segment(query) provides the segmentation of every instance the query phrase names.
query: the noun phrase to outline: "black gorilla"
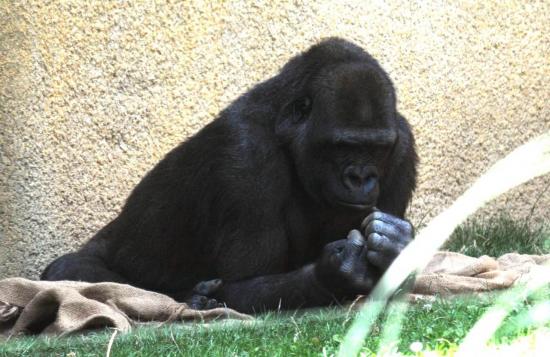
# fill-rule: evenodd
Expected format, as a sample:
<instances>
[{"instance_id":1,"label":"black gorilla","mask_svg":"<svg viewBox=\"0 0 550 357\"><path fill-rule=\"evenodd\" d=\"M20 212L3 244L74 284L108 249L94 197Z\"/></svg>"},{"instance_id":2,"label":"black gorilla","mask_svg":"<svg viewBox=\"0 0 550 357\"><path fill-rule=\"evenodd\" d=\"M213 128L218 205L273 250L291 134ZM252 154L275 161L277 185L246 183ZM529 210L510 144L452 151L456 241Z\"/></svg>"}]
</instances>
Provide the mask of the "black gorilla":
<instances>
[{"instance_id":1,"label":"black gorilla","mask_svg":"<svg viewBox=\"0 0 550 357\"><path fill-rule=\"evenodd\" d=\"M60 257L50 264L42 274L42 279L122 282L167 294L199 308L210 308L220 301L243 312L324 305L359 294L368 294L383 272L412 238L412 226L402 218L415 186L417 161L413 137L407 121L396 111L395 94L391 81L376 60L359 47L342 39L332 38L323 41L290 60L276 76L257 85L237 99L214 120L195 135L174 149L148 173L132 192L118 217L104 227L78 251Z\"/></svg>"}]
</instances>

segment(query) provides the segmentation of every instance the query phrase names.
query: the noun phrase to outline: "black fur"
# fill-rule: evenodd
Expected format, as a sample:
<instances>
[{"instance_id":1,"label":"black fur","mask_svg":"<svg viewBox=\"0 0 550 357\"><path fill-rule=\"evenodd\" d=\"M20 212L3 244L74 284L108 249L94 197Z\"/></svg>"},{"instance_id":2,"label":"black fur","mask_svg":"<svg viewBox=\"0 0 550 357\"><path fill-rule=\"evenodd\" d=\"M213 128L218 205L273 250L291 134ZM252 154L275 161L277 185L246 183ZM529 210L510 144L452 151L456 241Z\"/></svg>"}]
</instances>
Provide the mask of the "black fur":
<instances>
[{"instance_id":1,"label":"black fur","mask_svg":"<svg viewBox=\"0 0 550 357\"><path fill-rule=\"evenodd\" d=\"M44 280L117 281L168 294L182 300L196 301L197 291L205 291L205 281L217 279L208 296L242 311L324 305L358 293L368 293L382 272L412 237L412 229L403 216L415 186L416 158L414 140L407 122L396 110L394 89L386 73L372 57L355 44L331 37L290 60L277 76L259 84L237 99L206 127L166 155L133 190L119 216L102 229L77 252L65 255L52 262L41 275ZM345 240L351 229L358 229L367 215L370 223L360 235L355 231ZM195 286L203 281L201 290Z\"/></svg>"}]
</instances>

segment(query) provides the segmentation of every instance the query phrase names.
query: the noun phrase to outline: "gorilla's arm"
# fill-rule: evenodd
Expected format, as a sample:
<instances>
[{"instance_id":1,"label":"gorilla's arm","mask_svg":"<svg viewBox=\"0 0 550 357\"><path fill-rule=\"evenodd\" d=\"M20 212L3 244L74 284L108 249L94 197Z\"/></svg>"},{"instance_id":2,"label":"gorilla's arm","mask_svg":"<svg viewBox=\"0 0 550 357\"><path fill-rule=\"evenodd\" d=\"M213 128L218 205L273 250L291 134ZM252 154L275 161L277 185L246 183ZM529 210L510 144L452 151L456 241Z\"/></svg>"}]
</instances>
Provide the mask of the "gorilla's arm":
<instances>
[{"instance_id":1,"label":"gorilla's arm","mask_svg":"<svg viewBox=\"0 0 550 357\"><path fill-rule=\"evenodd\" d=\"M302 268L292 272L262 276L233 282L224 282L219 290L214 295L215 298L230 307L242 312L254 313L267 310L284 309L326 305L333 301L334 297L319 281L315 275L315 264L309 264Z\"/></svg>"},{"instance_id":2,"label":"gorilla's arm","mask_svg":"<svg viewBox=\"0 0 550 357\"><path fill-rule=\"evenodd\" d=\"M244 312L255 312L267 310L322 306L361 294L368 294L388 267L413 238L413 230L409 222L383 212L375 211L366 218L362 225L362 233L357 230L352 230L346 239L338 240L327 244L316 261L292 272L266 275L222 283L218 289L212 296L228 306Z\"/></svg>"}]
</instances>

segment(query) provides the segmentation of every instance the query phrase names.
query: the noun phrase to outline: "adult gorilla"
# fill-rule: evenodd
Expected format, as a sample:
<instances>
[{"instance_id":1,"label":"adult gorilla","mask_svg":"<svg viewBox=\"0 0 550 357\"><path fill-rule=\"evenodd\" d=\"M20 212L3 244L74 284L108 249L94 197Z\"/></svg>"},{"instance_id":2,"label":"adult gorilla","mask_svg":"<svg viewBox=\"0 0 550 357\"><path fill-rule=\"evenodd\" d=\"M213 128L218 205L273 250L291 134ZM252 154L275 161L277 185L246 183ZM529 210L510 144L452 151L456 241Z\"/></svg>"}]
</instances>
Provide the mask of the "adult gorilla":
<instances>
[{"instance_id":1,"label":"adult gorilla","mask_svg":"<svg viewBox=\"0 0 550 357\"><path fill-rule=\"evenodd\" d=\"M391 81L375 59L355 45L337 37L323 41L290 60L275 77L257 85L220 113L219 117L172 151L149 172L131 193L120 215L102 229L77 252L65 255L49 264L41 279L121 282L164 293L189 302L196 308L209 308L221 301L233 308L246 312L268 309L327 305L333 301L369 293L381 274L412 238L412 226L402 218L415 185L417 159L412 135L407 122L396 110L395 95Z\"/></svg>"}]
</instances>

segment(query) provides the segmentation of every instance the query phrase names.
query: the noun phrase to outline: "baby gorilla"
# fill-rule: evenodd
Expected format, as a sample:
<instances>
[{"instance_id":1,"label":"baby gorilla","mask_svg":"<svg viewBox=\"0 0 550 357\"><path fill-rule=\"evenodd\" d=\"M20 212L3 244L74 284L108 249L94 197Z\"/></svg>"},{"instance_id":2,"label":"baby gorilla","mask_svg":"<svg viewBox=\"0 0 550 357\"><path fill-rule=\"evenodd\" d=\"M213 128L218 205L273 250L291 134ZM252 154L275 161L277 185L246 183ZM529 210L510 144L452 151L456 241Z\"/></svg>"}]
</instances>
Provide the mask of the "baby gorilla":
<instances>
[{"instance_id":1,"label":"baby gorilla","mask_svg":"<svg viewBox=\"0 0 550 357\"><path fill-rule=\"evenodd\" d=\"M133 190L119 214L76 252L63 255L50 264L42 274L42 279L122 282L167 294L196 308L212 308L220 302L244 312L326 305L362 294L368 294L390 264L413 237L413 228L403 217L415 186L417 160L412 133L407 122L397 111L392 83L380 65L360 47L341 39L331 38L317 44L289 61L276 76L257 85L236 100L208 125L166 155Z\"/></svg>"}]
</instances>

